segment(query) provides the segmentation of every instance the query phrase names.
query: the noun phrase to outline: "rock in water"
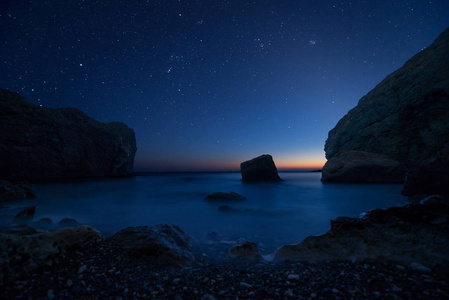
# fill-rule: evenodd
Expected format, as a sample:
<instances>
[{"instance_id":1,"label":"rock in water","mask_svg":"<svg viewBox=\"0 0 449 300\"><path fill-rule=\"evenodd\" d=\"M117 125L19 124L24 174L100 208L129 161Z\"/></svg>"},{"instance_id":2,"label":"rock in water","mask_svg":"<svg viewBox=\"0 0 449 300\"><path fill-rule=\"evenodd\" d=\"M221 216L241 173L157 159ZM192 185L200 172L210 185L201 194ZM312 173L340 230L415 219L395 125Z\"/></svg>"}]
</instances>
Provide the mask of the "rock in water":
<instances>
[{"instance_id":1,"label":"rock in water","mask_svg":"<svg viewBox=\"0 0 449 300\"><path fill-rule=\"evenodd\" d=\"M413 57L402 67L387 77L365 96L361 98L357 106L348 112L329 133L325 146L326 158L330 159L339 152L343 150L354 150L382 154L400 162L408 168L426 161L430 159L449 142L449 27L428 47Z\"/></svg>"},{"instance_id":2,"label":"rock in water","mask_svg":"<svg viewBox=\"0 0 449 300\"><path fill-rule=\"evenodd\" d=\"M431 267L441 264L445 265L449 264L449 212L449 200L441 197L431 197L419 204L411 204L400 207L393 207L386 209L376 209L366 213L364 217L360 218L340 217L331 221L331 229L326 233L320 236L310 236L298 245L286 245L277 250L274 255L274 261L302 261L317 262L331 260L354 260L373 259L390 260L408 264L415 262Z\"/></svg>"},{"instance_id":3,"label":"rock in water","mask_svg":"<svg viewBox=\"0 0 449 300\"><path fill-rule=\"evenodd\" d=\"M190 265L195 258L191 252L192 243L191 238L175 225L158 225L151 227L145 226L133 227L129 227L117 233L108 240L114 244L118 244L128 251L129 255L141 259L149 261L154 264L164 266L183 266Z\"/></svg>"},{"instance_id":4,"label":"rock in water","mask_svg":"<svg viewBox=\"0 0 449 300\"><path fill-rule=\"evenodd\" d=\"M25 208L19 213L14 217L14 221L18 222L22 222L31 221L34 217L36 206L31 206Z\"/></svg>"},{"instance_id":5,"label":"rock in water","mask_svg":"<svg viewBox=\"0 0 449 300\"><path fill-rule=\"evenodd\" d=\"M22 180L33 180L63 178L98 177L111 176L127 176L132 175L134 158L136 147L134 130L129 129L125 124L115 122L106 124L93 120L77 109L68 108L64 109L53 109L35 106L26 102L24 98L15 93L5 90L0 90L0 178L17 181Z\"/></svg>"},{"instance_id":6,"label":"rock in water","mask_svg":"<svg viewBox=\"0 0 449 300\"><path fill-rule=\"evenodd\" d=\"M251 160L241 163L241 169L242 181L246 182L269 181L280 181L281 179L278 174L277 169L274 163L273 159L271 155L264 154Z\"/></svg>"},{"instance_id":7,"label":"rock in water","mask_svg":"<svg viewBox=\"0 0 449 300\"><path fill-rule=\"evenodd\" d=\"M2 285L2 281L6 281L13 280L21 276L24 276L32 272L41 266L50 265L55 261L61 258L68 250L83 246L96 241L101 237L100 233L91 227L85 225L75 228L65 228L50 232L37 233L32 227L27 231L21 230L16 233L6 232L0 234L0 285Z\"/></svg>"},{"instance_id":8,"label":"rock in water","mask_svg":"<svg viewBox=\"0 0 449 300\"><path fill-rule=\"evenodd\" d=\"M389 158L384 155L359 151L341 151L327 161L322 170L322 181L347 182L382 183L402 183L404 180L406 169L402 164L395 160Z\"/></svg>"},{"instance_id":9,"label":"rock in water","mask_svg":"<svg viewBox=\"0 0 449 300\"><path fill-rule=\"evenodd\" d=\"M37 197L34 191L29 187L25 185L20 183L18 184L13 184L7 181L1 180L0 181L0 201L5 200L24 199Z\"/></svg>"}]
</instances>

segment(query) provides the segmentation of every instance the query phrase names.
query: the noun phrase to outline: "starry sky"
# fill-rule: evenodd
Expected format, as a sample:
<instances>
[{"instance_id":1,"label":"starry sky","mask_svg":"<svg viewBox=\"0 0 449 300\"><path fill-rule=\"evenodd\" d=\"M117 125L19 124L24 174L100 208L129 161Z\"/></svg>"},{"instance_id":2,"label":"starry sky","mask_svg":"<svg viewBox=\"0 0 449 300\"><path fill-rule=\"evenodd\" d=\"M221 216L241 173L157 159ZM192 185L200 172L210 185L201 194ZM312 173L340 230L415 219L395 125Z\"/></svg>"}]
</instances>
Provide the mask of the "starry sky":
<instances>
[{"instance_id":1,"label":"starry sky","mask_svg":"<svg viewBox=\"0 0 449 300\"><path fill-rule=\"evenodd\" d=\"M267 0L256 1L236 0L102 0L37 0L33 1L3 0L0 6L0 87L18 92L31 103L53 108L75 107L101 122L122 121L135 131L138 149L135 161L135 171L238 170L241 162L265 153L272 154L278 168L320 168L325 162L323 147L328 133L347 112L357 104L358 100L389 74L399 68L415 54L429 45L449 24L449 0L426 1L400 0L393 1Z\"/></svg>"}]
</instances>

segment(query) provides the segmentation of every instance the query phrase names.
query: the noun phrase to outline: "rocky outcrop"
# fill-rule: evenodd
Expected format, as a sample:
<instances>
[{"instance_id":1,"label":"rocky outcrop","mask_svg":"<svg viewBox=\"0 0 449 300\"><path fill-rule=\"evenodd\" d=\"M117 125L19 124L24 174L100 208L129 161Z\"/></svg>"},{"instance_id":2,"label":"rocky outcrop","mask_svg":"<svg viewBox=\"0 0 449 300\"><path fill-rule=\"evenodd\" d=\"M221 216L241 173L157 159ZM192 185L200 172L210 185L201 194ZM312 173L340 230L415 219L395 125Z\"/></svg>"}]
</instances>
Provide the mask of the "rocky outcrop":
<instances>
[{"instance_id":1,"label":"rocky outcrop","mask_svg":"<svg viewBox=\"0 0 449 300\"><path fill-rule=\"evenodd\" d=\"M430 162L421 164L411 169L407 174L405 183L402 192L403 195L411 197L416 197L420 198L431 195L443 195L449 197L449 144Z\"/></svg>"},{"instance_id":2,"label":"rocky outcrop","mask_svg":"<svg viewBox=\"0 0 449 300\"><path fill-rule=\"evenodd\" d=\"M386 209L376 209L366 213L364 217L358 218L340 217L335 220L331 221L331 228L325 235L308 237L300 244L283 246L274 253L274 261L302 261L317 262L329 260L360 260L367 259L390 260L406 264L414 262L430 267L440 264L449 264L449 254L447 250L449 246L449 200L438 196L426 198L420 203Z\"/></svg>"},{"instance_id":3,"label":"rocky outcrop","mask_svg":"<svg viewBox=\"0 0 449 300\"><path fill-rule=\"evenodd\" d=\"M240 167L241 169L242 181L245 182L271 181L280 181L281 179L278 174L277 169L274 163L272 156L264 154L251 160L243 162Z\"/></svg>"},{"instance_id":4,"label":"rocky outcrop","mask_svg":"<svg viewBox=\"0 0 449 300\"><path fill-rule=\"evenodd\" d=\"M8 180L33 180L69 178L115 176L125 176L132 175L136 145L134 132L124 124L115 122L106 124L93 120L77 109L53 109L35 106L26 102L24 98L15 93L0 89L0 178Z\"/></svg>"},{"instance_id":5,"label":"rocky outcrop","mask_svg":"<svg viewBox=\"0 0 449 300\"><path fill-rule=\"evenodd\" d=\"M156 265L165 266L173 266L178 267L190 265L194 261L194 257L191 251L192 243L191 238L175 225L158 225L151 227L145 226L133 227L129 227L117 233L109 238L109 242L121 245L128 253L132 257L148 261Z\"/></svg>"},{"instance_id":6,"label":"rocky outcrop","mask_svg":"<svg viewBox=\"0 0 449 300\"><path fill-rule=\"evenodd\" d=\"M325 146L326 157L330 160L339 152L345 150L354 150L382 154L400 162L408 168L430 160L449 140L449 29L447 29L428 47L413 57L402 67L387 77L365 96L361 98L357 106L348 112L329 133Z\"/></svg>"},{"instance_id":7,"label":"rocky outcrop","mask_svg":"<svg viewBox=\"0 0 449 300\"><path fill-rule=\"evenodd\" d=\"M341 151L327 161L322 170L322 181L343 182L378 183L403 183L404 181L406 169L402 164L395 160L391 159L384 155L359 151Z\"/></svg>"},{"instance_id":8,"label":"rocky outcrop","mask_svg":"<svg viewBox=\"0 0 449 300\"><path fill-rule=\"evenodd\" d=\"M227 260L228 259L235 260L241 260L255 262L262 260L263 258L260 253L256 243L247 241L244 244L235 246L229 249L226 255Z\"/></svg>"},{"instance_id":9,"label":"rocky outcrop","mask_svg":"<svg viewBox=\"0 0 449 300\"><path fill-rule=\"evenodd\" d=\"M29 187L25 185L20 183L16 184L12 184L11 182L0 180L0 201L5 200L24 199L37 197L34 191Z\"/></svg>"},{"instance_id":10,"label":"rocky outcrop","mask_svg":"<svg viewBox=\"0 0 449 300\"><path fill-rule=\"evenodd\" d=\"M10 229L5 232L0 233L0 286L3 281L8 281L31 273L41 266L50 265L61 258L67 251L81 247L89 243L97 241L101 236L99 232L88 226L84 225L76 228L64 228L51 232L37 233L35 229L26 226L20 227L16 230Z\"/></svg>"}]
</instances>

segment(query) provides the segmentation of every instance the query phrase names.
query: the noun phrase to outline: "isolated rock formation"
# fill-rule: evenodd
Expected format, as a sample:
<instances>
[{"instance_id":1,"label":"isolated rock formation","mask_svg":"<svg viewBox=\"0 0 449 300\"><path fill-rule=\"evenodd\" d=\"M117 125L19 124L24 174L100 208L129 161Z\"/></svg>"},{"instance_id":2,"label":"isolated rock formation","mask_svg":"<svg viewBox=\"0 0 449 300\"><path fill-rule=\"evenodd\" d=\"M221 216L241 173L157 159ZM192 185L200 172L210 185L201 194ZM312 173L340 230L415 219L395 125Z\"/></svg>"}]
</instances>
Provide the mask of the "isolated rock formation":
<instances>
[{"instance_id":1,"label":"isolated rock formation","mask_svg":"<svg viewBox=\"0 0 449 300\"><path fill-rule=\"evenodd\" d=\"M74 228L64 228L51 232L36 233L36 230L30 227L19 227L17 231L11 229L6 232L0 233L0 285L5 281L14 280L14 279L31 273L41 266L50 265L57 260L63 257L66 252L96 241L101 237L100 233L91 227L85 225Z\"/></svg>"},{"instance_id":2,"label":"isolated rock formation","mask_svg":"<svg viewBox=\"0 0 449 300\"><path fill-rule=\"evenodd\" d=\"M402 194L409 197L414 196L423 197L431 195L443 195L449 197L449 143L443 150L436 155L435 159L430 162L419 165L411 169L407 174L405 183L402 192Z\"/></svg>"},{"instance_id":3,"label":"isolated rock formation","mask_svg":"<svg viewBox=\"0 0 449 300\"><path fill-rule=\"evenodd\" d=\"M277 169L274 163L273 159L271 155L264 154L251 160L243 162L240 167L241 169L242 181L246 182L269 181L280 181L281 179L278 174Z\"/></svg>"},{"instance_id":4,"label":"isolated rock formation","mask_svg":"<svg viewBox=\"0 0 449 300\"><path fill-rule=\"evenodd\" d=\"M360 218L339 217L331 222L331 228L325 235L308 237L298 245L286 245L277 250L274 254L274 261L300 261L317 262L329 260L357 260L370 259L391 260L407 264L414 262L430 267L440 264L449 264L449 212L449 200L438 196L428 198L417 204L411 204L401 207L392 207L388 209L376 209L366 213L364 217Z\"/></svg>"},{"instance_id":5,"label":"isolated rock formation","mask_svg":"<svg viewBox=\"0 0 449 300\"><path fill-rule=\"evenodd\" d=\"M192 242L191 238L175 225L157 225L152 227L145 226L131 227L124 229L109 238L109 242L120 245L127 251L130 256L147 261L157 265L166 266L174 266L178 267L190 265L194 261L194 257L191 252Z\"/></svg>"},{"instance_id":6,"label":"isolated rock formation","mask_svg":"<svg viewBox=\"0 0 449 300\"><path fill-rule=\"evenodd\" d=\"M64 109L54 109L39 107L28 103L19 94L0 89L0 178L12 181L69 178L115 176L125 176L132 175L134 158L136 147L134 131L130 129L124 124L115 122L106 124L93 120L77 109L68 108Z\"/></svg>"},{"instance_id":7,"label":"isolated rock formation","mask_svg":"<svg viewBox=\"0 0 449 300\"><path fill-rule=\"evenodd\" d=\"M357 106L348 112L329 133L325 146L326 157L330 160L339 152L343 150L355 150L383 154L402 163L409 168L429 160L449 141L449 30L447 28L431 45L413 57L402 67L387 77L365 96L361 98Z\"/></svg>"},{"instance_id":8,"label":"isolated rock formation","mask_svg":"<svg viewBox=\"0 0 449 300\"><path fill-rule=\"evenodd\" d=\"M322 180L325 181L342 182L387 183L403 183L406 170L402 164L395 160L391 159L384 155L371 153L360 151L341 151L327 161L322 170Z\"/></svg>"}]
</instances>

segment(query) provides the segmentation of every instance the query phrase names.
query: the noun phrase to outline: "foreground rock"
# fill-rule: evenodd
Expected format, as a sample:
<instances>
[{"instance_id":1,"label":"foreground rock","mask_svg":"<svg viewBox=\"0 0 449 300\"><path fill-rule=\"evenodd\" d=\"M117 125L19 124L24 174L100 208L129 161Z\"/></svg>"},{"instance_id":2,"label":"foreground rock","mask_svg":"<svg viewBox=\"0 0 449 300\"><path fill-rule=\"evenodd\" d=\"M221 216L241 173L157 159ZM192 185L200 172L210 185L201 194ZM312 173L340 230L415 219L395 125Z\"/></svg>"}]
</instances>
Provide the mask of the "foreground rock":
<instances>
[{"instance_id":1,"label":"foreground rock","mask_svg":"<svg viewBox=\"0 0 449 300\"><path fill-rule=\"evenodd\" d=\"M229 249L228 254L227 252L226 257L227 259L238 260L242 260L255 262L263 259L259 251L256 243L247 241L244 244L235 246Z\"/></svg>"},{"instance_id":2,"label":"foreground rock","mask_svg":"<svg viewBox=\"0 0 449 300\"><path fill-rule=\"evenodd\" d=\"M446 29L431 45L413 57L401 68L387 77L365 96L361 98L357 106L348 112L329 133L325 146L326 157L330 160L339 152L345 150L354 150L382 154L400 162L409 168L429 160L445 145L449 143L449 72L449 29Z\"/></svg>"},{"instance_id":3,"label":"foreground rock","mask_svg":"<svg viewBox=\"0 0 449 300\"><path fill-rule=\"evenodd\" d=\"M241 169L242 181L247 182L270 181L276 182L281 180L278 174L277 169L274 163L273 159L271 155L262 155L251 160L243 162L240 167Z\"/></svg>"},{"instance_id":4,"label":"foreground rock","mask_svg":"<svg viewBox=\"0 0 449 300\"><path fill-rule=\"evenodd\" d=\"M422 164L413 168L408 172L402 192L403 195L411 197L416 197L421 198L430 195L443 195L449 198L449 143L431 162Z\"/></svg>"},{"instance_id":5,"label":"foreground rock","mask_svg":"<svg viewBox=\"0 0 449 300\"><path fill-rule=\"evenodd\" d=\"M65 178L116 176L127 176L132 175L136 145L134 132L124 124L115 122L106 124L93 120L77 109L53 109L40 107L27 103L24 98L15 93L0 89L0 178L16 181L21 180L35 180Z\"/></svg>"},{"instance_id":6,"label":"foreground rock","mask_svg":"<svg viewBox=\"0 0 449 300\"><path fill-rule=\"evenodd\" d=\"M191 252L192 242L191 238L175 225L158 225L152 227L144 226L132 227L122 230L109 238L109 242L121 245L131 257L142 259L156 265L165 266L173 266L178 267L190 265L195 260Z\"/></svg>"},{"instance_id":7,"label":"foreground rock","mask_svg":"<svg viewBox=\"0 0 449 300\"><path fill-rule=\"evenodd\" d=\"M381 209L376 209L369 212L362 218L355 218L341 217L331 221L331 228L325 235L308 237L300 244L283 246L274 253L274 261L300 261L317 262L331 260L358 260L369 259L398 261L405 264L418 263L431 268L437 265L449 265L449 209L449 200L437 196L428 198L421 204L411 204L401 207L393 207L385 210Z\"/></svg>"},{"instance_id":8,"label":"foreground rock","mask_svg":"<svg viewBox=\"0 0 449 300\"><path fill-rule=\"evenodd\" d=\"M34 191L29 187L25 185L20 183L18 184L12 184L12 183L8 181L0 180L0 201L6 200L25 199L37 197Z\"/></svg>"},{"instance_id":9,"label":"foreground rock","mask_svg":"<svg viewBox=\"0 0 449 300\"><path fill-rule=\"evenodd\" d=\"M4 232L0 233L0 286L3 281L9 281L22 276L26 276L30 273L41 267L50 265L61 259L68 250L78 249L88 244L96 241L101 237L100 233L91 227L85 225L74 228L65 228L50 232L37 233L33 228L25 226L19 227L16 229L12 228Z\"/></svg>"},{"instance_id":10,"label":"foreground rock","mask_svg":"<svg viewBox=\"0 0 449 300\"><path fill-rule=\"evenodd\" d=\"M384 155L359 151L341 151L327 161L322 170L322 181L345 182L382 183L403 183L404 181L406 169L402 164L395 160L391 159Z\"/></svg>"}]
</instances>

